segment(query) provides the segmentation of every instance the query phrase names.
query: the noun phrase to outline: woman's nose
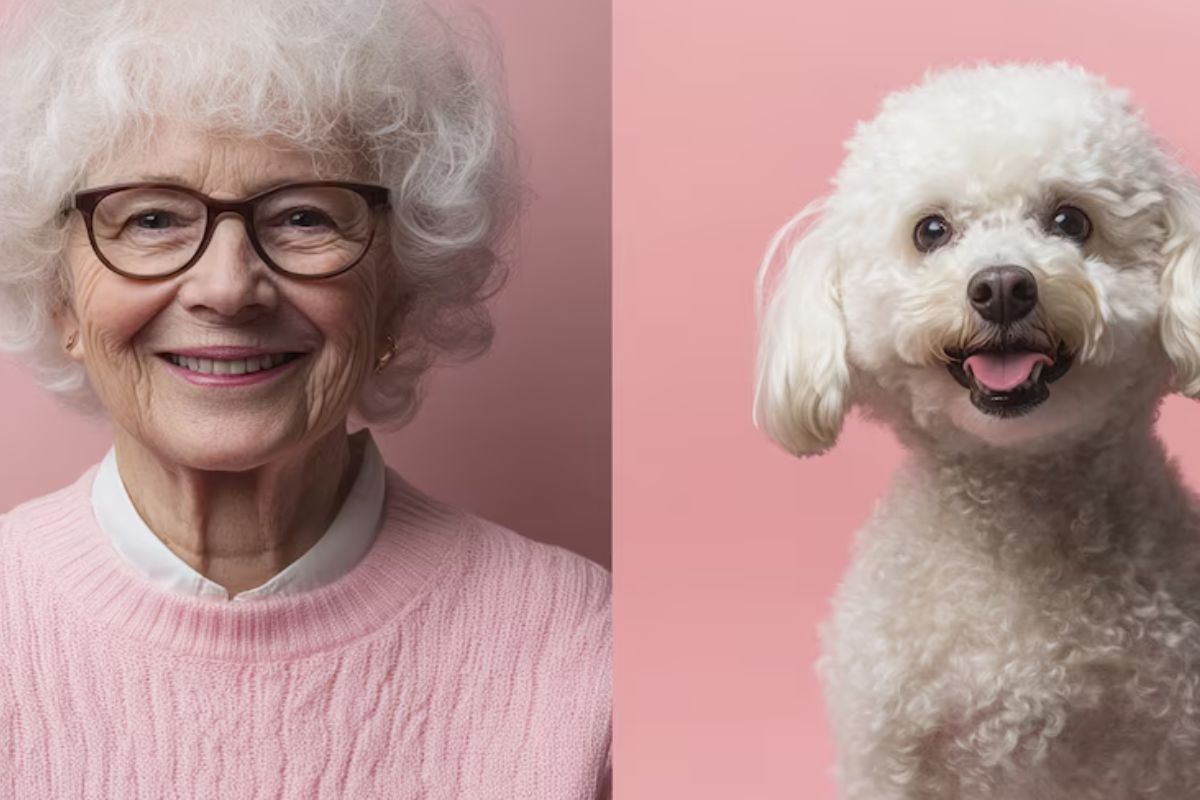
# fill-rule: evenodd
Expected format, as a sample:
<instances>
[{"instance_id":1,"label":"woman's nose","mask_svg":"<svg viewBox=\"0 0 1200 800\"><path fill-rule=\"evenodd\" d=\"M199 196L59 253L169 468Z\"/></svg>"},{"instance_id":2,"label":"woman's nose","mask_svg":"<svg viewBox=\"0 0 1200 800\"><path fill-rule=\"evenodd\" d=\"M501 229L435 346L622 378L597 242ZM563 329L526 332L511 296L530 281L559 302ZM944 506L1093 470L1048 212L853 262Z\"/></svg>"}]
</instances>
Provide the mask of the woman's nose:
<instances>
[{"instance_id":1,"label":"woman's nose","mask_svg":"<svg viewBox=\"0 0 1200 800\"><path fill-rule=\"evenodd\" d=\"M242 219L234 215L226 215L217 221L207 247L197 262L184 273L178 296L180 302L195 313L215 315L226 318L246 319L274 307L277 297L269 268L264 264L252 245Z\"/></svg>"}]
</instances>

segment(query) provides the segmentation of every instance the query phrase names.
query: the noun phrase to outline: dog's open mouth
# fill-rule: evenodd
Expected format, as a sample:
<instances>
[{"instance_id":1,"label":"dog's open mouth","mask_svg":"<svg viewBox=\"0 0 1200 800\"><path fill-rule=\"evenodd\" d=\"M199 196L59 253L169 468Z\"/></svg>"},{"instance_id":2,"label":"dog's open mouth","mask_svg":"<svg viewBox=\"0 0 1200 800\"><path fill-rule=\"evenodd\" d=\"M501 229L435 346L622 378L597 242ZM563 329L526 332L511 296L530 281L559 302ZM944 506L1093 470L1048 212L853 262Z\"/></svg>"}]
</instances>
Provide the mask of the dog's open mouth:
<instances>
[{"instance_id":1,"label":"dog's open mouth","mask_svg":"<svg viewBox=\"0 0 1200 800\"><path fill-rule=\"evenodd\" d=\"M1070 369L1073 355L1063 347L1052 353L1026 345L1014 343L1000 348L983 348L970 351L947 351L950 361L947 368L956 381L969 390L972 403L983 413L1003 417L1018 416L1030 412L1049 397L1049 385L1063 376Z\"/></svg>"}]
</instances>

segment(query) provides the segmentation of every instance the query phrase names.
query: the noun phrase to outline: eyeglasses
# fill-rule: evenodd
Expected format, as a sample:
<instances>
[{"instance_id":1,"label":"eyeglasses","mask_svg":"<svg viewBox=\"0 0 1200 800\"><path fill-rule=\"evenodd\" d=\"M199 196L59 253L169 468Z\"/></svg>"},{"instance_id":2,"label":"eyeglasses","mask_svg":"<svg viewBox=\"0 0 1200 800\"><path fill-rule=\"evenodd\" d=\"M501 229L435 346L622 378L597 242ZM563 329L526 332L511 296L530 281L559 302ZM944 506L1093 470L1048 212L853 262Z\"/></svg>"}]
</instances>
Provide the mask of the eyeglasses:
<instances>
[{"instance_id":1,"label":"eyeglasses","mask_svg":"<svg viewBox=\"0 0 1200 800\"><path fill-rule=\"evenodd\" d=\"M159 183L133 183L108 186L77 192L72 206L83 214L90 243L100 261L117 274L136 280L157 280L173 277L194 265L203 256L221 216L230 212L242 218L249 241L260 258L275 272L301 280L319 280L342 274L362 260L374 239L377 209L388 206L389 193L386 187L353 183L322 181L282 185L237 202L219 201L185 187Z\"/></svg>"}]
</instances>

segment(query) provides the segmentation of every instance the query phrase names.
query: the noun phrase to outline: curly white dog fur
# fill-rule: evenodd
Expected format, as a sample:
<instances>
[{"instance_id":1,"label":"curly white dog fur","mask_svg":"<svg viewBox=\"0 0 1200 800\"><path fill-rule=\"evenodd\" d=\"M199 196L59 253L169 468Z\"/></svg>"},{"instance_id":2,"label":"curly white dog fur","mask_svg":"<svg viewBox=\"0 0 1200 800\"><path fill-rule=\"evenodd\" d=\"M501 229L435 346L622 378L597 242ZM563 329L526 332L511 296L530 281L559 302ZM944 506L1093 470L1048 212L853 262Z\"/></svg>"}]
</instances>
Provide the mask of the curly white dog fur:
<instances>
[{"instance_id":1,"label":"curly white dog fur","mask_svg":"<svg viewBox=\"0 0 1200 800\"><path fill-rule=\"evenodd\" d=\"M775 238L760 277L760 295L770 298L763 315L756 407L757 421L779 444L800 455L831 448L851 404L891 426L910 453L886 499L857 539L852 566L837 594L819 665L839 750L838 770L845 797L854 800L1063 800L1200 798L1200 515L1152 430L1159 402L1171 390L1200 395L1200 204L1190 175L1166 155L1126 95L1080 69L1060 64L987 66L943 72L886 99L878 117L856 129L831 194L803 211Z\"/></svg>"}]
</instances>

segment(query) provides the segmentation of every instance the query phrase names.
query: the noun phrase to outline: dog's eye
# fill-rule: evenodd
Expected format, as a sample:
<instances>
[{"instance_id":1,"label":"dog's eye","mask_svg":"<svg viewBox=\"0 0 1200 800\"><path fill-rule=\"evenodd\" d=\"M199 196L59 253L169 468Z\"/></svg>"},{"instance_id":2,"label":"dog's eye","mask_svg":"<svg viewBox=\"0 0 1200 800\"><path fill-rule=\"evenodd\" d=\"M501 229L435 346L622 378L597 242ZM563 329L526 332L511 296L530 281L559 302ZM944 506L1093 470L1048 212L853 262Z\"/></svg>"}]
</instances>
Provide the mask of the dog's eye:
<instances>
[{"instance_id":1,"label":"dog's eye","mask_svg":"<svg viewBox=\"0 0 1200 800\"><path fill-rule=\"evenodd\" d=\"M1075 207L1067 205L1062 205L1055 210L1050 222L1050 233L1062 236L1079 243L1085 242L1093 229L1089 218L1083 211Z\"/></svg>"},{"instance_id":2,"label":"dog's eye","mask_svg":"<svg viewBox=\"0 0 1200 800\"><path fill-rule=\"evenodd\" d=\"M943 217L936 215L931 215L923 218L918 222L914 230L913 239L916 248L922 252L929 252L941 246L950 240L951 230L949 223Z\"/></svg>"}]
</instances>

